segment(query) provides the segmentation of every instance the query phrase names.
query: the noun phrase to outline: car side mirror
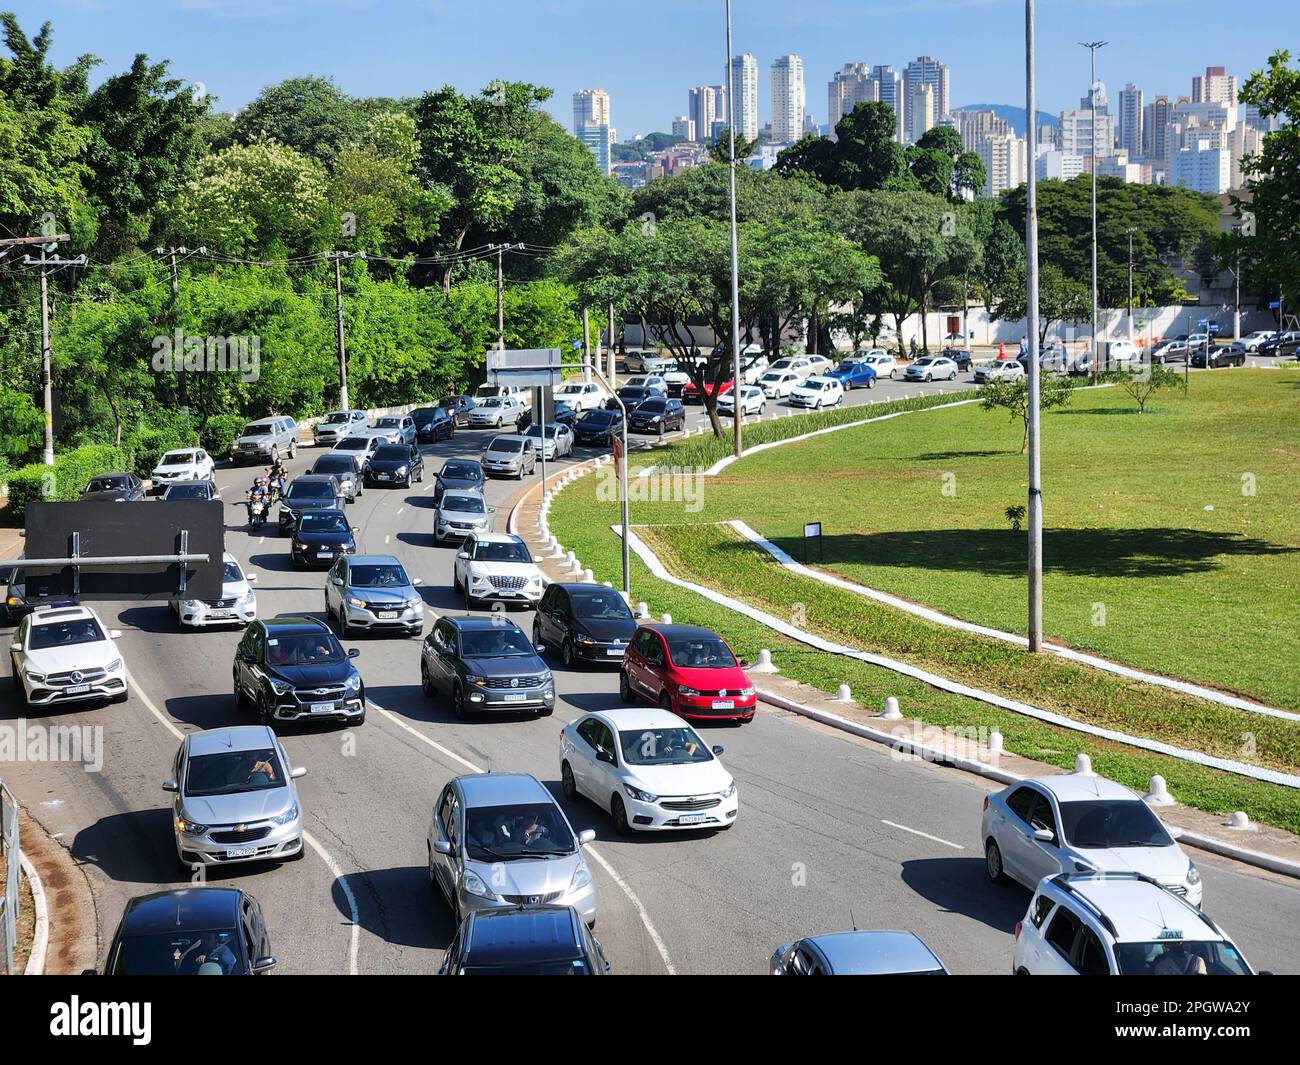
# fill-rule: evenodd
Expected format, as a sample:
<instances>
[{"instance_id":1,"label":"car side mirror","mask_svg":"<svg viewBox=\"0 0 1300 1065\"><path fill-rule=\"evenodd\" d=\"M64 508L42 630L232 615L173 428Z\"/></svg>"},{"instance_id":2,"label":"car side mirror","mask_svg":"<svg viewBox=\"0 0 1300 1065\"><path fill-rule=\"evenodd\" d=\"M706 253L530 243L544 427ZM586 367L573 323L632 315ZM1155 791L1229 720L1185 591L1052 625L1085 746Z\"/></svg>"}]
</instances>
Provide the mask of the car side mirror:
<instances>
[{"instance_id":1,"label":"car side mirror","mask_svg":"<svg viewBox=\"0 0 1300 1065\"><path fill-rule=\"evenodd\" d=\"M361 653L359 648L352 648L347 651L347 658L352 659L359 657L360 653Z\"/></svg>"},{"instance_id":2,"label":"car side mirror","mask_svg":"<svg viewBox=\"0 0 1300 1065\"><path fill-rule=\"evenodd\" d=\"M258 579L258 575L255 573L249 573L245 575L245 579L247 583L256 583Z\"/></svg>"},{"instance_id":3,"label":"car side mirror","mask_svg":"<svg viewBox=\"0 0 1300 1065\"><path fill-rule=\"evenodd\" d=\"M533 555L533 563L542 563L544 560L543 556Z\"/></svg>"},{"instance_id":4,"label":"car side mirror","mask_svg":"<svg viewBox=\"0 0 1300 1065\"><path fill-rule=\"evenodd\" d=\"M1039 842L1043 842L1050 843L1055 841L1055 835L1049 828L1034 828L1033 835L1035 840Z\"/></svg>"},{"instance_id":5,"label":"car side mirror","mask_svg":"<svg viewBox=\"0 0 1300 1065\"><path fill-rule=\"evenodd\" d=\"M293 779L298 779L306 775L307 771L306 767L300 766L293 768L290 773L290 777Z\"/></svg>"},{"instance_id":6,"label":"car side mirror","mask_svg":"<svg viewBox=\"0 0 1300 1065\"><path fill-rule=\"evenodd\" d=\"M109 632L110 639L116 640L121 638L122 634L121 630L117 629L111 629Z\"/></svg>"},{"instance_id":7,"label":"car side mirror","mask_svg":"<svg viewBox=\"0 0 1300 1065\"><path fill-rule=\"evenodd\" d=\"M256 974L268 971L277 964L277 959L273 956L265 956L255 960L252 967L252 972Z\"/></svg>"},{"instance_id":8,"label":"car side mirror","mask_svg":"<svg viewBox=\"0 0 1300 1065\"><path fill-rule=\"evenodd\" d=\"M355 534L361 531L359 526L351 526L351 532Z\"/></svg>"},{"instance_id":9,"label":"car side mirror","mask_svg":"<svg viewBox=\"0 0 1300 1065\"><path fill-rule=\"evenodd\" d=\"M716 756L721 756L724 752L724 747L720 745L716 745L711 748L712 753Z\"/></svg>"},{"instance_id":10,"label":"car side mirror","mask_svg":"<svg viewBox=\"0 0 1300 1065\"><path fill-rule=\"evenodd\" d=\"M22 644L18 642L13 642L10 646L11 651L18 652L22 650Z\"/></svg>"},{"instance_id":11,"label":"car side mirror","mask_svg":"<svg viewBox=\"0 0 1300 1065\"><path fill-rule=\"evenodd\" d=\"M740 668L745 669L750 668L753 664L747 659L741 659L737 661Z\"/></svg>"},{"instance_id":12,"label":"car side mirror","mask_svg":"<svg viewBox=\"0 0 1300 1065\"><path fill-rule=\"evenodd\" d=\"M584 829L578 835L578 840L579 846L584 846L594 841L596 837L595 829Z\"/></svg>"},{"instance_id":13,"label":"car side mirror","mask_svg":"<svg viewBox=\"0 0 1300 1065\"><path fill-rule=\"evenodd\" d=\"M597 755L597 760L611 765L615 765L613 755L609 752L599 748L596 753Z\"/></svg>"},{"instance_id":14,"label":"car side mirror","mask_svg":"<svg viewBox=\"0 0 1300 1065\"><path fill-rule=\"evenodd\" d=\"M456 557L460 559L469 559L469 553L464 550L458 551L458 552Z\"/></svg>"},{"instance_id":15,"label":"car side mirror","mask_svg":"<svg viewBox=\"0 0 1300 1065\"><path fill-rule=\"evenodd\" d=\"M452 854L452 847L450 841L445 839L439 839L434 842L434 849L436 853L446 856Z\"/></svg>"},{"instance_id":16,"label":"car side mirror","mask_svg":"<svg viewBox=\"0 0 1300 1065\"><path fill-rule=\"evenodd\" d=\"M162 785L162 789L166 792L178 792L178 785L176 780L172 779L166 779Z\"/></svg>"},{"instance_id":17,"label":"car side mirror","mask_svg":"<svg viewBox=\"0 0 1300 1065\"><path fill-rule=\"evenodd\" d=\"M538 643L534 645L535 650L539 653L544 653L546 650L546 645L542 643Z\"/></svg>"},{"instance_id":18,"label":"car side mirror","mask_svg":"<svg viewBox=\"0 0 1300 1065\"><path fill-rule=\"evenodd\" d=\"M412 586L419 586L423 584L423 578L417 576L412 579Z\"/></svg>"}]
</instances>

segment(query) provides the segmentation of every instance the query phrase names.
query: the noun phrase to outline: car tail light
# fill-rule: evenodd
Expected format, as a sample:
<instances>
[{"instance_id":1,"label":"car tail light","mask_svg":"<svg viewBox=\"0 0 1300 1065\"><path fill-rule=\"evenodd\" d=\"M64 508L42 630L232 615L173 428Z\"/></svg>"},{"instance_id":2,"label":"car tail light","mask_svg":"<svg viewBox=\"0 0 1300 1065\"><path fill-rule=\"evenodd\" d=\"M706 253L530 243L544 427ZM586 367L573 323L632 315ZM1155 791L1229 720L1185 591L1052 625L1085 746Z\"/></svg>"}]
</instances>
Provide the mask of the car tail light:
<instances>
[{"instance_id":1,"label":"car tail light","mask_svg":"<svg viewBox=\"0 0 1300 1065\"><path fill-rule=\"evenodd\" d=\"M987 810L989 799L988 795L986 794L983 800L983 810Z\"/></svg>"},{"instance_id":2,"label":"car tail light","mask_svg":"<svg viewBox=\"0 0 1300 1065\"><path fill-rule=\"evenodd\" d=\"M1014 930L1014 938L1018 939L1022 929L1023 921L1017 921Z\"/></svg>"}]
</instances>

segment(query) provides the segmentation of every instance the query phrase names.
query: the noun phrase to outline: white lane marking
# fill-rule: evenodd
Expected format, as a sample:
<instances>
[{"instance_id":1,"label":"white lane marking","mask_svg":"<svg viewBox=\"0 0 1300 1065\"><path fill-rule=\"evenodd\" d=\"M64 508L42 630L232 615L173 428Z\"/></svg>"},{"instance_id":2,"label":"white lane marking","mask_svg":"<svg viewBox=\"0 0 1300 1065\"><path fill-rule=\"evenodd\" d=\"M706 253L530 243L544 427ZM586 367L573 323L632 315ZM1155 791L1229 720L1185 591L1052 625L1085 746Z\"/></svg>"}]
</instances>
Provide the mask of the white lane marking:
<instances>
[{"instance_id":1,"label":"white lane marking","mask_svg":"<svg viewBox=\"0 0 1300 1065\"><path fill-rule=\"evenodd\" d=\"M340 885L348 902L352 926L349 950L349 975L358 975L359 933L360 929L359 914L355 898L340 869L322 845L310 833L303 831L303 839L322 859ZM165 715L155 705L128 669L127 674L128 683L148 709L178 741L183 741L185 734Z\"/></svg>"},{"instance_id":2,"label":"white lane marking","mask_svg":"<svg viewBox=\"0 0 1300 1065\"><path fill-rule=\"evenodd\" d=\"M391 535L386 534L385 539L385 541L384 541L386 545L390 543L391 539Z\"/></svg>"},{"instance_id":3,"label":"white lane marking","mask_svg":"<svg viewBox=\"0 0 1300 1065\"><path fill-rule=\"evenodd\" d=\"M399 507L396 513L397 515L401 515L405 509L405 505L404 505L400 507Z\"/></svg>"},{"instance_id":4,"label":"white lane marking","mask_svg":"<svg viewBox=\"0 0 1300 1065\"><path fill-rule=\"evenodd\" d=\"M646 931L660 956L668 975L676 975L676 971L664 942L657 931L647 911L631 887L616 871L604 857L589 845L583 849L595 860L617 885L634 907ZM386 718L419 740L466 767L473 773L483 773L483 769L446 748L399 718L391 712L368 699L368 704Z\"/></svg>"},{"instance_id":5,"label":"white lane marking","mask_svg":"<svg viewBox=\"0 0 1300 1065\"><path fill-rule=\"evenodd\" d=\"M964 850L963 846L943 839L919 830L915 829L883 819L881 819L881 823L908 833L919 836L957 850Z\"/></svg>"}]
</instances>

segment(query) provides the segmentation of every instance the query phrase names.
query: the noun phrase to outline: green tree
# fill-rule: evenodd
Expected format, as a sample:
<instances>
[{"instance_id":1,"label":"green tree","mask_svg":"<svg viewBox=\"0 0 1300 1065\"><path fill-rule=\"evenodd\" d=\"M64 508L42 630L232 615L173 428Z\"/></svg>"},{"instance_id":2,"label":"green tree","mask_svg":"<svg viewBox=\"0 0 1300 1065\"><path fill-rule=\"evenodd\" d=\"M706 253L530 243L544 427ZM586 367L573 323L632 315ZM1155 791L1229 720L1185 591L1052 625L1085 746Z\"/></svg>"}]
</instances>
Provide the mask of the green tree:
<instances>
[{"instance_id":1,"label":"green tree","mask_svg":"<svg viewBox=\"0 0 1300 1065\"><path fill-rule=\"evenodd\" d=\"M1027 447L1029 415L1030 411L1027 377L1022 376L1014 379L1000 379L980 386L981 406L984 411L1006 410L1011 422L1020 422L1023 428L1020 454L1024 453ZM1073 386L1069 379L1044 375L1040 378L1039 401L1039 411L1047 411L1065 406L1072 397Z\"/></svg>"},{"instance_id":2,"label":"green tree","mask_svg":"<svg viewBox=\"0 0 1300 1065\"><path fill-rule=\"evenodd\" d=\"M797 172L810 174L824 184L835 185L844 190L877 190L905 185L908 179L906 157L903 148L894 139L896 118L892 107L882 102L866 102L858 104L836 123L836 140L822 137L807 137L778 155L777 171L787 176Z\"/></svg>"},{"instance_id":3,"label":"green tree","mask_svg":"<svg viewBox=\"0 0 1300 1065\"><path fill-rule=\"evenodd\" d=\"M365 130L365 114L357 102L337 88L329 78L307 76L288 79L267 87L234 118L233 127L237 139L246 145L272 138L323 164L329 164L343 148L358 141Z\"/></svg>"},{"instance_id":4,"label":"green tree","mask_svg":"<svg viewBox=\"0 0 1300 1065\"><path fill-rule=\"evenodd\" d=\"M1138 413L1144 413L1148 402L1156 392L1175 387L1182 387L1184 383L1182 376L1175 373L1162 364L1155 362L1130 369L1113 369L1098 375L1100 381L1117 385L1132 399L1138 404Z\"/></svg>"}]
</instances>

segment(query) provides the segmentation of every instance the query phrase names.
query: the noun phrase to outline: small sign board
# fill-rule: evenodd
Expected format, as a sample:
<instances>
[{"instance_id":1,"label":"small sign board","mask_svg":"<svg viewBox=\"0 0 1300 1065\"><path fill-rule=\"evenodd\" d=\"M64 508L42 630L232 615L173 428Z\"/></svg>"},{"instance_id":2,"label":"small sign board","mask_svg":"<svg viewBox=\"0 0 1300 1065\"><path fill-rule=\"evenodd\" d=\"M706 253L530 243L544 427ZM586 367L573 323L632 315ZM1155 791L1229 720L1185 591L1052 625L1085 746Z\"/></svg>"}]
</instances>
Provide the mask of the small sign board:
<instances>
[{"instance_id":1,"label":"small sign board","mask_svg":"<svg viewBox=\"0 0 1300 1065\"><path fill-rule=\"evenodd\" d=\"M815 539L818 550L819 561L823 560L822 527L822 522L813 522L804 524L804 562L808 562L810 557L809 546L809 541Z\"/></svg>"}]
</instances>

